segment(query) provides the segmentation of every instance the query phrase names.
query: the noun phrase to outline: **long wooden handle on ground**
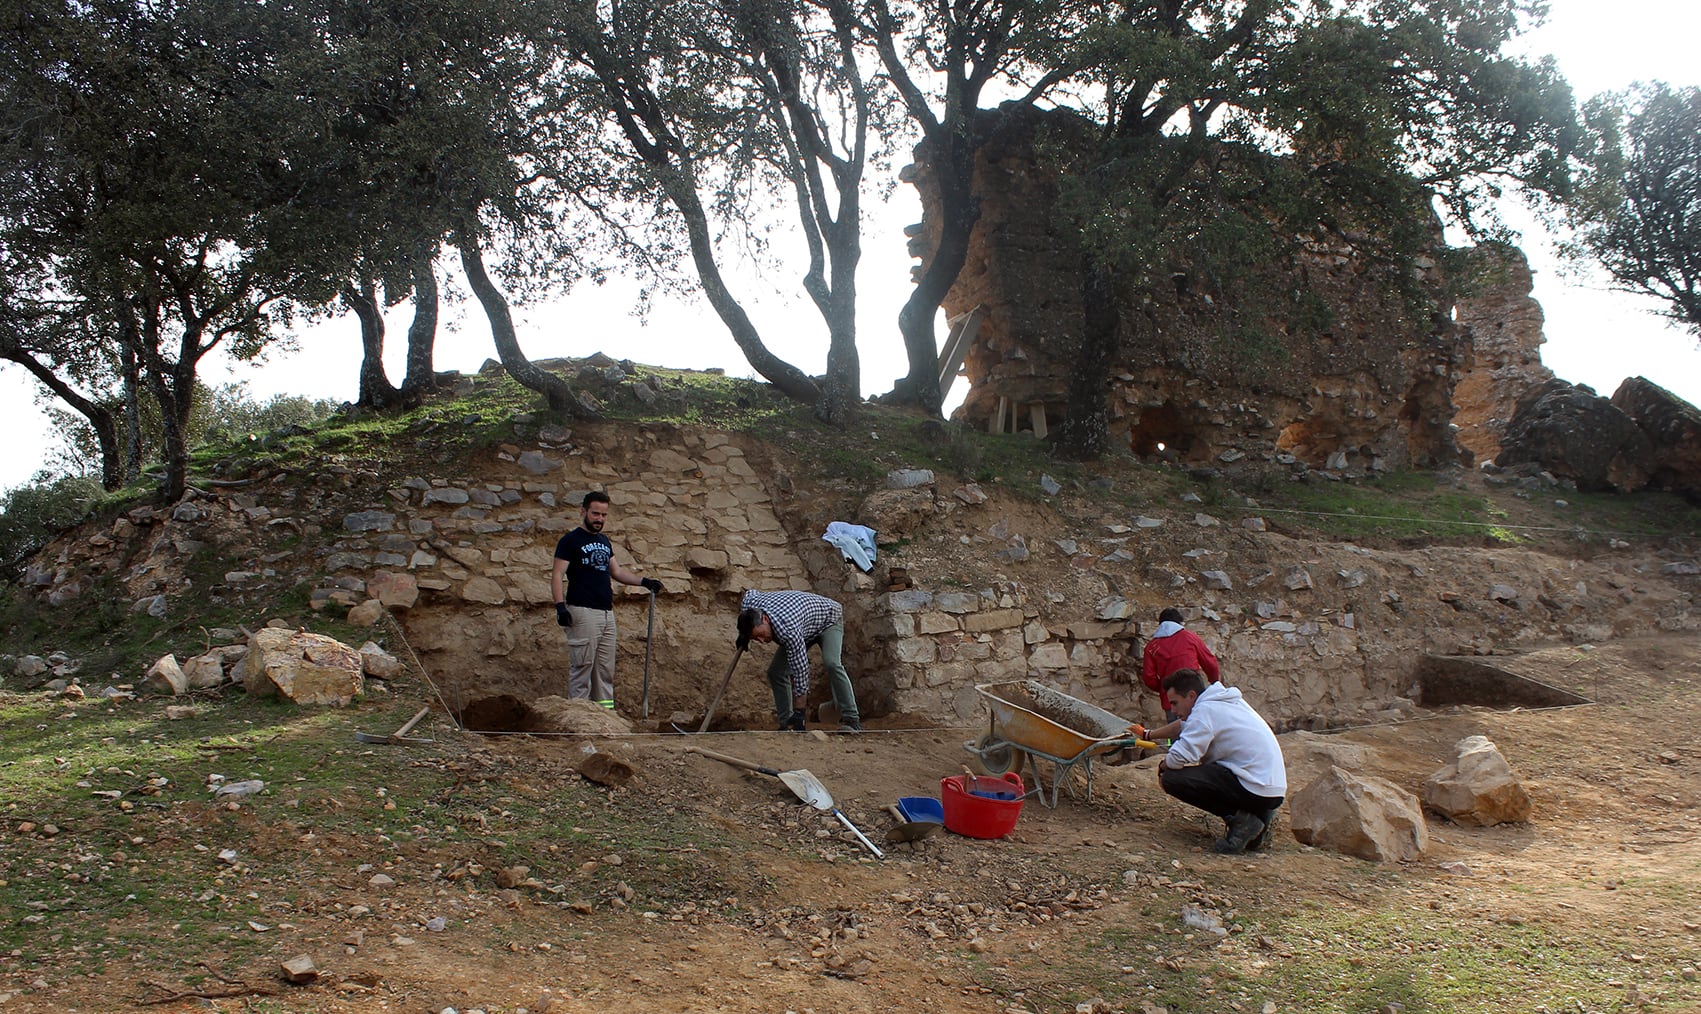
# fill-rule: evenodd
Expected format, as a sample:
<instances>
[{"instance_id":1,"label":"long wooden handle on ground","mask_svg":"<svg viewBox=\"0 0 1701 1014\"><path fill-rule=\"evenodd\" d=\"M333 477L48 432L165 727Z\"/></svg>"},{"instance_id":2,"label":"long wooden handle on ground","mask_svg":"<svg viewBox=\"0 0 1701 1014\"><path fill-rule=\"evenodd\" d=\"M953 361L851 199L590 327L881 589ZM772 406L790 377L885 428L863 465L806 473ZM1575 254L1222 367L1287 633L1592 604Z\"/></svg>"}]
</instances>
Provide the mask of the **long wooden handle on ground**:
<instances>
[{"instance_id":1,"label":"long wooden handle on ground","mask_svg":"<svg viewBox=\"0 0 1701 1014\"><path fill-rule=\"evenodd\" d=\"M392 734L391 738L398 739L403 737L417 725L429 712L430 708L428 706L422 708L400 728L396 732Z\"/></svg>"},{"instance_id":2,"label":"long wooden handle on ground","mask_svg":"<svg viewBox=\"0 0 1701 1014\"><path fill-rule=\"evenodd\" d=\"M709 727L716 708L720 702L729 683L732 675L744 651L744 648L738 648L722 682L711 701L706 708L703 720L698 730L699 734L706 732Z\"/></svg>"},{"instance_id":3,"label":"long wooden handle on ground","mask_svg":"<svg viewBox=\"0 0 1701 1014\"><path fill-rule=\"evenodd\" d=\"M779 770L734 757L694 746L687 748L686 752L695 754L733 766L776 777L780 775Z\"/></svg>"}]
</instances>

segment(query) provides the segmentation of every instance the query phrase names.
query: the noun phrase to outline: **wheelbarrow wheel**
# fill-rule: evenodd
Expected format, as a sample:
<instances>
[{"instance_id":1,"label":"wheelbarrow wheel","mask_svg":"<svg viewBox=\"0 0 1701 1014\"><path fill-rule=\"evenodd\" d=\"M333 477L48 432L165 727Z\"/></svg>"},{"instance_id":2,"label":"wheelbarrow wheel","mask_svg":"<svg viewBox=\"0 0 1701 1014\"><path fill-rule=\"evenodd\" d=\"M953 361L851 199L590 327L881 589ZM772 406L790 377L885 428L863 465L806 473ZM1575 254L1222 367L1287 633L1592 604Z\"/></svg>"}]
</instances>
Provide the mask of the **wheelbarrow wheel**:
<instances>
[{"instance_id":1,"label":"wheelbarrow wheel","mask_svg":"<svg viewBox=\"0 0 1701 1014\"><path fill-rule=\"evenodd\" d=\"M1004 740L995 733L987 732L975 744L975 755L976 765L982 774L997 776L1012 772L1020 773L1027 755L1024 751Z\"/></svg>"}]
</instances>

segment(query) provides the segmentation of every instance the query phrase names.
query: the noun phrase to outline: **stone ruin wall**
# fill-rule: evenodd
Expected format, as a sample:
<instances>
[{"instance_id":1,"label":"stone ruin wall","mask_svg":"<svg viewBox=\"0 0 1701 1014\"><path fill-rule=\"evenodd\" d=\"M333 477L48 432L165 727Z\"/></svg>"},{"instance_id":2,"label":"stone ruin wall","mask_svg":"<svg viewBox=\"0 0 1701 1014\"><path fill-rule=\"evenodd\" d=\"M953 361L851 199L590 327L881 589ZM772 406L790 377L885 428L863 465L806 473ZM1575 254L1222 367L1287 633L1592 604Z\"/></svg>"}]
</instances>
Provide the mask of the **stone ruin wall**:
<instances>
[{"instance_id":1,"label":"stone ruin wall","mask_svg":"<svg viewBox=\"0 0 1701 1014\"><path fill-rule=\"evenodd\" d=\"M1458 306L1455 320L1440 303L1429 319L1415 319L1374 268L1345 240L1312 243L1292 271L1324 298L1334 317L1326 331L1305 332L1292 322L1273 318L1260 322L1283 348L1251 352L1228 336L1240 311L1221 304L1180 265L1166 284L1128 286L1124 303L1122 349L1109 398L1110 430L1136 455L1215 465L1244 461L1359 470L1444 466L1460 459L1454 425L1477 460L1493 456L1498 428L1510 419L1518 397L1540 384L1540 309L1530 297L1530 271L1514 249L1506 268L1485 291ZM1083 325L1075 243L1058 225L1056 180L1034 161L1032 135L1041 114L1035 114L983 149L973 176L980 209L966 264L944 304L948 319L980 307L983 317L964 364L970 392L954 418L987 430L1003 417L1005 431L1054 429L1066 411L1067 351ZM905 175L923 197L924 221L912 228L910 251L924 267L939 233L924 148ZM1434 261L1423 260L1424 281L1439 294L1441 279ZM1149 318L1149 331L1128 324Z\"/></svg>"},{"instance_id":2,"label":"stone ruin wall","mask_svg":"<svg viewBox=\"0 0 1701 1014\"><path fill-rule=\"evenodd\" d=\"M1456 324L1470 336L1464 368L1452 395L1458 409L1453 420L1458 429L1458 442L1476 462L1493 461L1501 454L1501 437L1517 412L1520 401L1555 377L1541 361L1540 347L1546 340L1543 332L1544 316L1540 304L1531 297L1533 279L1526 257L1519 249L1509 248L1480 248L1493 264L1479 290L1458 300L1454 309Z\"/></svg>"},{"instance_id":3,"label":"stone ruin wall","mask_svg":"<svg viewBox=\"0 0 1701 1014\"><path fill-rule=\"evenodd\" d=\"M869 496L906 496L912 551L960 561L989 576L977 588L911 570L912 587L893 587L911 557L902 552L862 574L821 540L820 502L797 494L781 460L726 433L598 424L552 441L522 422L523 437L459 475L377 479L326 469L325 485L342 487L333 501L318 493L193 492L171 508L137 507L104 530L53 546L31 568L26 581L50 607L75 608L91 577L107 571L120 577L138 608L169 616L186 582L180 562L204 546L253 550L254 570L228 573L206 593L311 583L314 607L334 610L375 596L389 603L429 673L454 706L490 693L539 697L565 688L566 649L549 605L548 577L554 541L577 521L577 500L588 487L606 487L615 506L610 531L621 559L668 586L656 609L651 720L699 710L732 657L732 618L745 587L812 589L846 603L848 663L869 716L899 713L943 725L976 725L986 718L975 684L1033 677L1130 718L1155 718L1155 701L1137 686L1138 650L1164 604L1188 604L1191 622L1222 658L1225 673L1274 724L1287 727L1363 722L1402 713L1420 654L1482 654L1701 627L1692 596L1701 566L1626 550L1589 560L1555 559L1527 550L1370 551L1353 545L1299 542L1177 503L1119 521L1074 524L1000 497L962 498L930 486ZM621 635L617 696L622 714L636 719L643 667L645 595L625 591L616 605ZM759 645L733 680L721 713L764 726L773 706L762 674L772 649ZM303 547L266 551L278 532L301 532ZM1006 548L1020 534L1032 551L1015 559Z\"/></svg>"}]
</instances>

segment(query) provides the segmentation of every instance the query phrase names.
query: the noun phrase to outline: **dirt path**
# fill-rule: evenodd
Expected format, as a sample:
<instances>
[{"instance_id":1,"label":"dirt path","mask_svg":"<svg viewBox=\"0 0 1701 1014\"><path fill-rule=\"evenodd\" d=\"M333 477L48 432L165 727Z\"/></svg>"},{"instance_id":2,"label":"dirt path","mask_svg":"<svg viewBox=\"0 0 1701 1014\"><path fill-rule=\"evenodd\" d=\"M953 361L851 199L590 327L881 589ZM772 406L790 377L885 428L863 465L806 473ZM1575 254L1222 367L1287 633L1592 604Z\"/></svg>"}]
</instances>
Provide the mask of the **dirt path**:
<instances>
[{"instance_id":1,"label":"dirt path","mask_svg":"<svg viewBox=\"0 0 1701 1014\"><path fill-rule=\"evenodd\" d=\"M271 1011L1020 1011L1164 1011L1433 1010L1701 1011L1701 740L1701 655L1688 637L1549 651L1505 662L1509 668L1597 699L1595 705L1530 713L1465 710L1326 737L1363 748L1367 770L1412 789L1450 758L1453 742L1479 732L1496 741L1536 797L1535 819L1526 826L1472 829L1431 821L1430 854L1408 866L1378 866L1304 847L1284 832L1270 854L1232 858L1211 855L1206 822L1160 793L1148 767L1100 768L1092 803L1066 800L1054 811L1029 800L1014 835L988 843L945 834L874 861L832 819L801 806L775 779L745 773L684 752L698 742L780 768L808 767L871 836L891 824L881 807L901 795L937 793L939 776L960 770L972 730L879 730L854 738L758 733L604 741L639 769L633 784L598 798L636 830L627 836L561 841L564 889L494 884L462 851L423 840L413 850L301 824L257 829L254 846L298 854L303 868L345 871L304 885L277 958L307 950L325 974L311 987L282 986L257 969L242 977L276 995L181 1000L148 1008ZM500 782L516 812L570 775L584 745L580 740L464 737L443 749L446 763ZM95 978L11 968L2 1010L139 1010L172 975L114 967ZM1447 979L1505 981L1509 968L1525 994L1460 998L1447 993ZM1541 991L1554 976L1576 977L1581 962L1591 988L1562 1005ZM376 899L364 884L372 869L398 869L395 887ZM1190 909L1223 919L1223 937L1184 922ZM643 828L689 825L695 846ZM1355 971L1392 959L1389 977L1360 982ZM479 815L493 839L512 812ZM211 953L184 955L183 969L220 963ZM1307 734L1284 736L1292 765ZM238 991L209 978L197 992Z\"/></svg>"}]
</instances>

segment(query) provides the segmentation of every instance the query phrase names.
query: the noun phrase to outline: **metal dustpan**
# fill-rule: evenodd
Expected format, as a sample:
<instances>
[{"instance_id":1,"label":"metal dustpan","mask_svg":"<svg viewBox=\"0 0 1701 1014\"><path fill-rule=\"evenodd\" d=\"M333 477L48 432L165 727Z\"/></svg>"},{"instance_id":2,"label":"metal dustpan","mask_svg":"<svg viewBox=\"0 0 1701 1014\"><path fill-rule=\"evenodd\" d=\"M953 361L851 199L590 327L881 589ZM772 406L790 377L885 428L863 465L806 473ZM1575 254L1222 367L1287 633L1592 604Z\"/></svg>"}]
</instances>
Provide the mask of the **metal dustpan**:
<instances>
[{"instance_id":1,"label":"metal dustpan","mask_svg":"<svg viewBox=\"0 0 1701 1014\"><path fill-rule=\"evenodd\" d=\"M813 773L804 768L783 771L698 747L689 747L686 752L693 753L733 766L776 777L791 790L797 798L818 810L831 813L846 827L851 830L862 844L876 857L883 858L883 853L837 808L830 792Z\"/></svg>"}]
</instances>

